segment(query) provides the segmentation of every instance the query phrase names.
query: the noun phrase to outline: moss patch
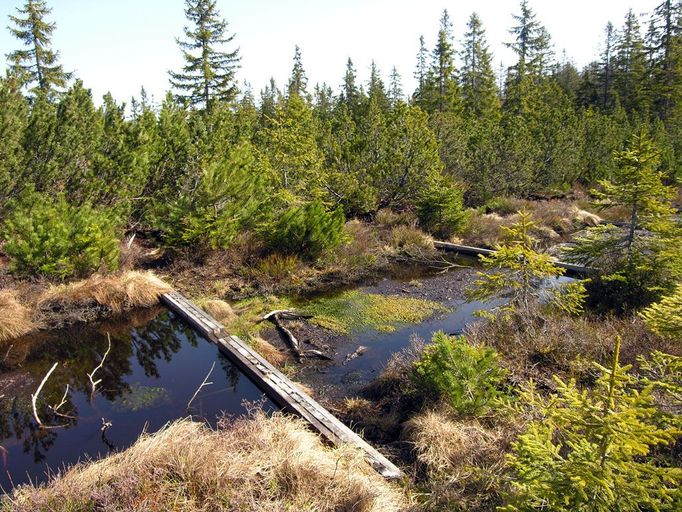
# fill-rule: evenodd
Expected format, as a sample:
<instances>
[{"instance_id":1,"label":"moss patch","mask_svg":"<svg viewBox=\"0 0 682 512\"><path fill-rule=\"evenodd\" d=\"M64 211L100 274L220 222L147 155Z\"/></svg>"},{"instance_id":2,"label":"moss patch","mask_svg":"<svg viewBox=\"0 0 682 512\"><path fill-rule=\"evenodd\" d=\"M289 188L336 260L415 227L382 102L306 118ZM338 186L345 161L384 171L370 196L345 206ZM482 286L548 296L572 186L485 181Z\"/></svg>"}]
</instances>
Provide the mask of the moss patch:
<instances>
[{"instance_id":1,"label":"moss patch","mask_svg":"<svg viewBox=\"0 0 682 512\"><path fill-rule=\"evenodd\" d=\"M304 305L301 309L312 316L311 322L328 329L343 333L369 329L387 332L392 332L402 325L418 323L436 313L448 310L437 302L413 298L396 296L386 296L367 293L356 290L350 290L331 297L320 298Z\"/></svg>"},{"instance_id":2,"label":"moss patch","mask_svg":"<svg viewBox=\"0 0 682 512\"><path fill-rule=\"evenodd\" d=\"M135 383L131 387L130 392L117 400L114 405L115 410L136 411L161 405L170 401L170 396L167 390L160 387L146 386Z\"/></svg>"}]
</instances>

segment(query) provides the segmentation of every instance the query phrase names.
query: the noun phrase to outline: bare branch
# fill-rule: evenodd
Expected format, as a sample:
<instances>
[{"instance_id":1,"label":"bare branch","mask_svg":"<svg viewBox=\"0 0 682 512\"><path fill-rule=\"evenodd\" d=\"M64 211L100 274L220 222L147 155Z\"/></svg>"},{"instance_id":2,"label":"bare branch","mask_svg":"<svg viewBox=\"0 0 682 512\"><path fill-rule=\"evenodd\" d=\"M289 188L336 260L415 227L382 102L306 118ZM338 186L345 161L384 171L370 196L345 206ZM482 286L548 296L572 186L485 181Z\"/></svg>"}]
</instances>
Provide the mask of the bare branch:
<instances>
[{"instance_id":1,"label":"bare branch","mask_svg":"<svg viewBox=\"0 0 682 512\"><path fill-rule=\"evenodd\" d=\"M213 382L207 382L207 381L211 374L214 368L215 364L215 362L214 361L208 373L201 384L197 389L187 405L187 409L189 409L192 402L196 397L203 387L213 384Z\"/></svg>"},{"instance_id":2,"label":"bare branch","mask_svg":"<svg viewBox=\"0 0 682 512\"><path fill-rule=\"evenodd\" d=\"M33 415L36 422L40 427L44 427L44 425L40 419L39 415L38 415L36 402L39 395L42 389L50 376L57 366L58 364L56 361L54 364L46 374L44 377L35 393L31 395L32 401Z\"/></svg>"},{"instance_id":3,"label":"bare branch","mask_svg":"<svg viewBox=\"0 0 682 512\"><path fill-rule=\"evenodd\" d=\"M97 381L94 381L93 378L96 372L101 369L108 354L109 354L111 347L111 341L109 333L107 333L108 345L107 351L106 351L101 360L99 365L90 373L88 375L91 385L91 391L90 400L92 401L96 393L96 386L100 383L102 379L98 379Z\"/></svg>"}]
</instances>

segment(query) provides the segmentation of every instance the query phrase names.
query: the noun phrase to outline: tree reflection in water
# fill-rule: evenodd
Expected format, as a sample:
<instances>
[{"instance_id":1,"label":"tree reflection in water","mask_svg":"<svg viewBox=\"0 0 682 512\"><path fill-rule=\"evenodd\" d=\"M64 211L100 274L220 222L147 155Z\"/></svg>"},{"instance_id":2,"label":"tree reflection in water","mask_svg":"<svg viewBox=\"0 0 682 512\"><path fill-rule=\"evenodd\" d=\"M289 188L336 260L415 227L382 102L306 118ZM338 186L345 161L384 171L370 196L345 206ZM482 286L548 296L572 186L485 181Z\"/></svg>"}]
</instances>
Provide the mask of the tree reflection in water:
<instances>
[{"instance_id":1,"label":"tree reflection in water","mask_svg":"<svg viewBox=\"0 0 682 512\"><path fill-rule=\"evenodd\" d=\"M22 356L4 360L0 369L0 401L0 446L8 447L20 443L25 453L33 452L34 462L44 461L60 430L75 427L81 417L76 402L84 399L89 402L91 385L87 374L99 364L108 347L107 332L111 337L111 350L97 376L101 380L94 401L101 395L107 402L113 402L131 392L130 384L124 379L132 373L133 356L147 377L159 377L158 361L169 362L186 341L194 347L199 342L196 333L189 328L175 321L172 315L161 308L147 310L143 318L136 316L129 321L75 326L71 329L42 333L13 342L14 353ZM33 416L30 396L55 361L59 363L40 393L37 404L40 420L49 428L39 428ZM56 412L51 408L60 403L67 385L70 389L63 405ZM97 403L91 404L88 413L94 416L99 413ZM239 379L228 373L231 381Z\"/></svg>"}]
</instances>

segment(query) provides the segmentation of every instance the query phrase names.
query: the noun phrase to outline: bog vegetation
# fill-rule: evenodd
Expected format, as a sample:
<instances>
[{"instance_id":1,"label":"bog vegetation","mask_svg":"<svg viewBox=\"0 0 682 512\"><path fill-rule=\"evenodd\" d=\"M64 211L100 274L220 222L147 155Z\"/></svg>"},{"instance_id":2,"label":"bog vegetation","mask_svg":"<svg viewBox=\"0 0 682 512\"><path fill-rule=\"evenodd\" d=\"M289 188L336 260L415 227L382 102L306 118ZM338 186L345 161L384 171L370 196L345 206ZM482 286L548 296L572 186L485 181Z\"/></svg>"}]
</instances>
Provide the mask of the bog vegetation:
<instances>
[{"instance_id":1,"label":"bog vegetation","mask_svg":"<svg viewBox=\"0 0 682 512\"><path fill-rule=\"evenodd\" d=\"M6 509L48 510L65 503L74 509L118 509L150 503L160 508L204 509L381 510L681 510L682 236L680 181L682 177L682 2L663 0L647 15L629 9L618 26L606 25L599 55L582 69L553 53L551 39L527 0L520 0L507 41L516 61L496 75L481 19L472 13L464 34L456 34L445 10L431 40L415 40L417 88L406 92L394 67L387 81L373 62L368 83L360 83L351 58L339 72L341 88L307 82L302 49L295 47L291 76L285 85L272 80L258 92L236 84L240 53L215 0L185 0L187 27L179 43L185 65L170 72L171 91L157 105L143 91L124 105L108 94L98 101L83 82L59 64L47 0L26 0L10 18L10 31L18 39L0 86L0 279L25 292L0 291L0 342L25 333L37 324L61 325L46 313L39 318L22 303L36 278L50 285L33 304L43 312L69 309L64 304L95 304L115 313L154 302L167 287L147 274L114 272L136 267L140 253L153 254L152 264L213 291L204 303L241 335L251 321L217 300L334 284L394 262L437 263L431 238L466 240L495 247L469 291L470 298L483 301L501 298L459 337L436 332L428 347L397 355L363 397L347 401L347 414L380 440L406 447L400 456L411 479L404 489L379 481L354 453L327 450L297 424L278 415L241 420L224 432L211 432L190 422L178 423L111 458L73 470L43 489L25 487L1 502ZM439 310L439 304L403 297L394 299L350 291L306 305L318 324L347 334L362 326L387 331L406 321L419 321ZM552 254L591 268L589 279L547 287L547 282L564 274L543 249L561 243ZM244 310L291 303L278 297L260 296L242 302ZM270 347L273 362L281 355L252 332L255 346ZM210 281L197 269L211 263Z\"/></svg>"}]
</instances>

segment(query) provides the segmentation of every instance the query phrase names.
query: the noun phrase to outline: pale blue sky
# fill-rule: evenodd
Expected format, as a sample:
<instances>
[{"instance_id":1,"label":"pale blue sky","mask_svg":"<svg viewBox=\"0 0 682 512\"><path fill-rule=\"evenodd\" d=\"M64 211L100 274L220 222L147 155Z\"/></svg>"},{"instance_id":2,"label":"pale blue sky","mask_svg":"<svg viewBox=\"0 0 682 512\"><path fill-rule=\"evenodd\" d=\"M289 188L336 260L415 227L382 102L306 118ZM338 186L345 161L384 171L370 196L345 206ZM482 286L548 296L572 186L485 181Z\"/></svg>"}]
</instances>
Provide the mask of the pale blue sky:
<instances>
[{"instance_id":1,"label":"pale blue sky","mask_svg":"<svg viewBox=\"0 0 682 512\"><path fill-rule=\"evenodd\" d=\"M351 57L362 81L366 81L371 60L375 60L386 79L392 66L396 65L403 78L404 89L411 92L414 86L413 74L419 36L423 34L430 50L434 41L441 12L446 7L453 21L456 42L462 39L468 17L474 10L482 17L497 69L501 61L507 66L514 60L502 43L511 40L507 30L513 25L512 14L518 12L518 0L359 0L332 1L316 0L218 0L219 10L237 36L235 40L240 49L243 63L237 78L251 82L256 95L272 75L281 86L289 76L295 43L301 46L304 66L311 83L326 81L335 88L341 83L347 57ZM53 43L61 53L61 60L67 70L73 70L93 92L96 101L108 90L120 101L128 101L143 85L159 100L168 87L167 70L180 68L181 58L174 38L181 35L184 22L184 0L48 0L57 27ZM629 6L637 13L650 12L661 0L535 0L530 3L551 35L557 55L565 48L568 55L579 67L594 59L599 52L604 27L609 19L619 28ZM0 26L7 27L8 17L25 0L0 0ZM6 28L0 31L0 55L4 55L17 47L17 42Z\"/></svg>"}]
</instances>

